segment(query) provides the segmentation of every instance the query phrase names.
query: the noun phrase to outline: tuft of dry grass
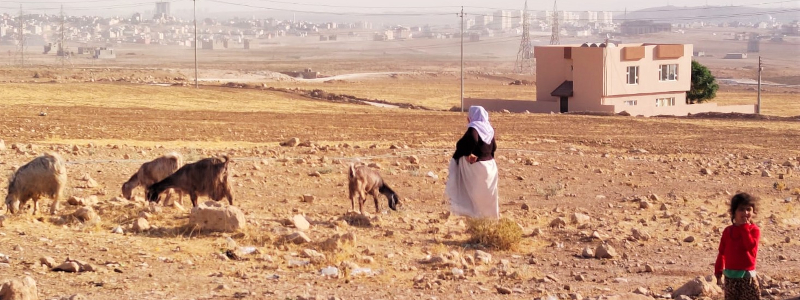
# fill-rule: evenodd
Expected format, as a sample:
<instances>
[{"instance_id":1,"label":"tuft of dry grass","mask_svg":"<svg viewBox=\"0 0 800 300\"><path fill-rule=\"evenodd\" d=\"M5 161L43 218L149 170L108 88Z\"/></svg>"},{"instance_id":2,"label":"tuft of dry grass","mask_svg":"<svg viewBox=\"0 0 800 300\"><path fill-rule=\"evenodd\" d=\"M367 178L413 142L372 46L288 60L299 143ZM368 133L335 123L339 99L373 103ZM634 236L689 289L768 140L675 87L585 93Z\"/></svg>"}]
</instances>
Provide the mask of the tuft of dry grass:
<instances>
[{"instance_id":1,"label":"tuft of dry grass","mask_svg":"<svg viewBox=\"0 0 800 300\"><path fill-rule=\"evenodd\" d=\"M515 248L519 244L522 239L523 232L521 227L517 223L510 219L506 218L501 218L500 220L480 219L470 219L467 223L467 231L471 236L468 242L480 244L490 248L494 248L500 250L510 250Z\"/></svg>"}]
</instances>

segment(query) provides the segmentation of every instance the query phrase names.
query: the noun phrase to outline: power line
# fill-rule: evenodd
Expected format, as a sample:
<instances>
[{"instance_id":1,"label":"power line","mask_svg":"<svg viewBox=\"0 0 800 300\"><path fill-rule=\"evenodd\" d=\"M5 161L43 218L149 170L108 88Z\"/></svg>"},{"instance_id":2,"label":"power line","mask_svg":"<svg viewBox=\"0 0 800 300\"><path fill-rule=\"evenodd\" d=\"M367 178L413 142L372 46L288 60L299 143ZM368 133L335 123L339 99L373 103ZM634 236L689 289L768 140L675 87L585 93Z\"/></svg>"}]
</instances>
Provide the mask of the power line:
<instances>
[{"instance_id":1,"label":"power line","mask_svg":"<svg viewBox=\"0 0 800 300\"><path fill-rule=\"evenodd\" d=\"M440 16L451 15L451 13L438 12L436 13L371 13L349 12L316 11L305 10L287 9L280 8L259 6L246 4L238 3L216 0L209 0L209 2L214 2L218 3L231 5L269 10L302 13L317 14L340 15L372 16Z\"/></svg>"},{"instance_id":2,"label":"power line","mask_svg":"<svg viewBox=\"0 0 800 300\"><path fill-rule=\"evenodd\" d=\"M707 6L689 7L679 8L669 9L671 8L648 10L641 10L636 12L652 12L675 11L684 11L708 9L730 8L733 7L745 7L767 5L773 4L792 3L796 3L798 0L784 0L782 1L764 2L758 3L746 4L731 6ZM482 9L501 10L516 10L511 8L484 7L476 6L464 6L470 8ZM620 10L601 10L604 12L613 12L622 13L626 10L618 11Z\"/></svg>"}]
</instances>

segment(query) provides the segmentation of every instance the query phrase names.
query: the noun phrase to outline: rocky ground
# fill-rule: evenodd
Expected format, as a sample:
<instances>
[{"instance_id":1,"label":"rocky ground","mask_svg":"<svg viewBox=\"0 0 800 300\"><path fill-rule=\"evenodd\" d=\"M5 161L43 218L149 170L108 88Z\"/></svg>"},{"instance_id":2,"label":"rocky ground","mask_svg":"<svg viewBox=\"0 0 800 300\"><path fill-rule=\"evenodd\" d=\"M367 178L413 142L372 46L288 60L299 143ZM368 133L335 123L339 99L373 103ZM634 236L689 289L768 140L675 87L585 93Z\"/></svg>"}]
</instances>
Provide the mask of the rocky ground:
<instances>
[{"instance_id":1,"label":"rocky ground","mask_svg":"<svg viewBox=\"0 0 800 300\"><path fill-rule=\"evenodd\" d=\"M496 114L492 117L500 139L497 158L500 168L501 214L522 226L524 240L513 250L501 251L469 243L464 218L450 215L443 196L447 164L452 148L463 129L463 115L455 113L376 109L341 122L341 113L246 113L143 111L132 118L118 117L114 108L52 107L45 118L30 114L31 109L20 104L0 112L0 129L5 147L0 147L0 166L6 175L45 150L59 152L68 162L69 182L66 196L57 214L0 215L0 265L4 279L31 277L36 282L40 299L58 299L76 294L87 299L406 299L576 299L618 295L618 299L666 298L687 290L695 298L722 299L713 284L701 279L712 274L720 232L729 223L725 202L738 190L760 195L762 202L756 221L763 231L758 264L766 299L789 299L800 294L800 221L795 212L799 200L797 122L752 120L646 119L627 117L611 117ZM189 200L178 207L151 206L142 201L143 191L136 189L134 202L120 198L120 186L140 164L170 151L178 151L189 161L221 154L233 156L234 205L243 211L247 226L234 233L195 232L189 225ZM370 199L366 204L367 218L353 216L347 196L346 169L350 162L373 164L401 196L401 210L389 211L383 198L377 215ZM166 130L216 136L217 142L182 141ZM292 148L278 145L295 135L300 143ZM86 216L87 206L99 217Z\"/></svg>"}]
</instances>

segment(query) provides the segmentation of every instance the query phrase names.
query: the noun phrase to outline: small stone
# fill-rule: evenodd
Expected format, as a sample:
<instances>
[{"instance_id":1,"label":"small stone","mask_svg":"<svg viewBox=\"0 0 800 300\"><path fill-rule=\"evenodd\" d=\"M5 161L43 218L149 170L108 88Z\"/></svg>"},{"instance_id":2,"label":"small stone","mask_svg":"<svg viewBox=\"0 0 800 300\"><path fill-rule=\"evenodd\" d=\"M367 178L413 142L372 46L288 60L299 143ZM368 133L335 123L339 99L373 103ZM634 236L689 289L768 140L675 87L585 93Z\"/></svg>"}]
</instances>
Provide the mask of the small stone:
<instances>
[{"instance_id":1,"label":"small stone","mask_svg":"<svg viewBox=\"0 0 800 300\"><path fill-rule=\"evenodd\" d=\"M311 239L302 232L298 232L287 235L286 234L283 238L286 242L290 242L296 244L301 244L310 243Z\"/></svg>"},{"instance_id":2,"label":"small stone","mask_svg":"<svg viewBox=\"0 0 800 300\"><path fill-rule=\"evenodd\" d=\"M296 137L293 137L281 143L280 142L280 146L289 147L295 147L300 143L300 139Z\"/></svg>"},{"instance_id":3,"label":"small stone","mask_svg":"<svg viewBox=\"0 0 800 300\"><path fill-rule=\"evenodd\" d=\"M56 266L56 262L52 257L46 256L40 258L40 263L43 265L47 266L47 267L52 269L53 268Z\"/></svg>"},{"instance_id":4,"label":"small stone","mask_svg":"<svg viewBox=\"0 0 800 300\"><path fill-rule=\"evenodd\" d=\"M121 226L117 226L112 229L112 233L117 234L124 234L124 231L122 227Z\"/></svg>"},{"instance_id":5,"label":"small stone","mask_svg":"<svg viewBox=\"0 0 800 300\"><path fill-rule=\"evenodd\" d=\"M137 218L133 224L132 230L135 232L141 232L149 230L150 228L149 221L148 223L147 219L143 218L139 217L141 218Z\"/></svg>"},{"instance_id":6,"label":"small stone","mask_svg":"<svg viewBox=\"0 0 800 300\"><path fill-rule=\"evenodd\" d=\"M80 271L80 266L78 263L74 262L70 262L68 261L54 268L53 271L61 271L71 273L76 273Z\"/></svg>"},{"instance_id":7,"label":"small stone","mask_svg":"<svg viewBox=\"0 0 800 300\"><path fill-rule=\"evenodd\" d=\"M499 294L507 295L512 293L512 290L505 287L499 286L497 286L496 289Z\"/></svg>"},{"instance_id":8,"label":"small stone","mask_svg":"<svg viewBox=\"0 0 800 300\"><path fill-rule=\"evenodd\" d=\"M643 209L648 209L652 207L652 204L647 201L641 201L640 204L640 208Z\"/></svg>"},{"instance_id":9,"label":"small stone","mask_svg":"<svg viewBox=\"0 0 800 300\"><path fill-rule=\"evenodd\" d=\"M479 265L482 264L487 265L491 264L492 259L492 255L486 252L480 250L476 250L474 256L475 260Z\"/></svg>"},{"instance_id":10,"label":"small stone","mask_svg":"<svg viewBox=\"0 0 800 300\"><path fill-rule=\"evenodd\" d=\"M639 287L633 291L633 293L638 294L644 295L648 295L649 293L649 292L646 288L642 287Z\"/></svg>"},{"instance_id":11,"label":"small stone","mask_svg":"<svg viewBox=\"0 0 800 300\"><path fill-rule=\"evenodd\" d=\"M556 227L561 228L565 227L567 223L566 219L565 219L561 217L555 219L550 222L550 227Z\"/></svg>"},{"instance_id":12,"label":"small stone","mask_svg":"<svg viewBox=\"0 0 800 300\"><path fill-rule=\"evenodd\" d=\"M617 253L613 247L611 245L601 244L595 250L595 257L599 259L608 258L613 258L617 257Z\"/></svg>"},{"instance_id":13,"label":"small stone","mask_svg":"<svg viewBox=\"0 0 800 300\"><path fill-rule=\"evenodd\" d=\"M690 236L686 237L683 241L689 243L694 242L695 239L694 236Z\"/></svg>"},{"instance_id":14,"label":"small stone","mask_svg":"<svg viewBox=\"0 0 800 300\"><path fill-rule=\"evenodd\" d=\"M771 173L767 170L763 170L761 176L764 177L772 177Z\"/></svg>"},{"instance_id":15,"label":"small stone","mask_svg":"<svg viewBox=\"0 0 800 300\"><path fill-rule=\"evenodd\" d=\"M571 223L581 225L585 224L589 222L591 218L587 215L579 213L573 213L571 217Z\"/></svg>"},{"instance_id":16,"label":"small stone","mask_svg":"<svg viewBox=\"0 0 800 300\"><path fill-rule=\"evenodd\" d=\"M588 247L585 247L582 253L582 257L587 258L593 258L595 255L594 250L590 247L586 246Z\"/></svg>"},{"instance_id":17,"label":"small stone","mask_svg":"<svg viewBox=\"0 0 800 300\"><path fill-rule=\"evenodd\" d=\"M527 205L529 204L524 203L521 205L521 209L527 211L531 210L529 209L531 208Z\"/></svg>"},{"instance_id":18,"label":"small stone","mask_svg":"<svg viewBox=\"0 0 800 300\"><path fill-rule=\"evenodd\" d=\"M310 228L310 224L303 215L295 215L292 219L292 224L300 231L306 231Z\"/></svg>"},{"instance_id":19,"label":"small stone","mask_svg":"<svg viewBox=\"0 0 800 300\"><path fill-rule=\"evenodd\" d=\"M316 200L316 197L310 194L304 194L302 198L303 201L301 202L312 203Z\"/></svg>"},{"instance_id":20,"label":"small stone","mask_svg":"<svg viewBox=\"0 0 800 300\"><path fill-rule=\"evenodd\" d=\"M654 268L649 264L646 264L645 267L645 272L654 272Z\"/></svg>"}]
</instances>

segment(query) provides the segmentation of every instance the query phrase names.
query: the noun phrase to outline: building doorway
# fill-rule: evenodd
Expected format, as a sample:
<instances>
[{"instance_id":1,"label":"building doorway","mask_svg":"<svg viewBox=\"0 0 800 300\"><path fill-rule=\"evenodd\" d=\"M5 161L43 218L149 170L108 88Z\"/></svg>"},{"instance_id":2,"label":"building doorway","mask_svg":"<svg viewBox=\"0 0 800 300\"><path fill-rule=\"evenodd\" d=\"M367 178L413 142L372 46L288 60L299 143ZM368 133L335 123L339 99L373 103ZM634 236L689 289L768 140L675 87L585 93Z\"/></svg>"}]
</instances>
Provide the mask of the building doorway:
<instances>
[{"instance_id":1,"label":"building doorway","mask_svg":"<svg viewBox=\"0 0 800 300\"><path fill-rule=\"evenodd\" d=\"M568 112L568 97L563 96L561 97L560 98L560 111L561 113L565 113Z\"/></svg>"}]
</instances>

